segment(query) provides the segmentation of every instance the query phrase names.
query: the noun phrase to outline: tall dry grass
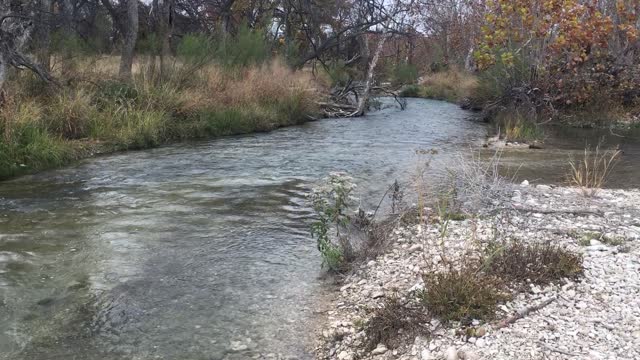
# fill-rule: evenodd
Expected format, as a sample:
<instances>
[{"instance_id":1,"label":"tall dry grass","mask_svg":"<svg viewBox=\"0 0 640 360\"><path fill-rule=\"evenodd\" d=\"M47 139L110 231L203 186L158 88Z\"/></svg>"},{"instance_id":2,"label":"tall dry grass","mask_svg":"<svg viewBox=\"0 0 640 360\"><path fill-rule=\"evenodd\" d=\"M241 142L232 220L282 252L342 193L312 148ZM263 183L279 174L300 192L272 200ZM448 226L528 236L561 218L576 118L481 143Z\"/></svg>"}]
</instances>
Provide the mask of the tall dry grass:
<instances>
[{"instance_id":1,"label":"tall dry grass","mask_svg":"<svg viewBox=\"0 0 640 360\"><path fill-rule=\"evenodd\" d=\"M600 143L593 151L587 147L584 151L584 155L581 160L569 159L570 170L566 177L570 185L577 187L581 190L582 194L589 197L597 195L599 191L606 183L612 171L619 160L622 153L619 149L607 150L602 150Z\"/></svg>"},{"instance_id":2,"label":"tall dry grass","mask_svg":"<svg viewBox=\"0 0 640 360\"><path fill-rule=\"evenodd\" d=\"M478 86L478 79L472 74L464 70L452 67L444 71L429 74L423 77L419 84L422 89L420 94L422 97L448 101L453 102L460 102L466 98L471 97Z\"/></svg>"},{"instance_id":3,"label":"tall dry grass","mask_svg":"<svg viewBox=\"0 0 640 360\"><path fill-rule=\"evenodd\" d=\"M91 153L150 147L178 139L217 136L263 131L304 121L315 109L313 80L308 73L293 71L276 59L270 62L233 69L212 63L196 67L171 58L162 76L158 76L157 67L150 65L152 60L142 57L134 63L132 83L122 83L117 76L117 57L100 56L75 59L72 70L66 69L63 88L49 88L27 72L13 74L7 85L8 98L0 112L0 179L59 165ZM53 69L61 77L60 69Z\"/></svg>"}]
</instances>

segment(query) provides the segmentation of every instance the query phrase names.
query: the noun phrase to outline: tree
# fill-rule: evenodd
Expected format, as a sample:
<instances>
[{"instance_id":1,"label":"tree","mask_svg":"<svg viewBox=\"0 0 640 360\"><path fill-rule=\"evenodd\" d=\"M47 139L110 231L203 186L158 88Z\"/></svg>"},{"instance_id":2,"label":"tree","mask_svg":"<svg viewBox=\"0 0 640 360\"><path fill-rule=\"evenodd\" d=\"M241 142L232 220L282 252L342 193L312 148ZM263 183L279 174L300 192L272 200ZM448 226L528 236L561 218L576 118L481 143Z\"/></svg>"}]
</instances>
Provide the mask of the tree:
<instances>
[{"instance_id":1,"label":"tree","mask_svg":"<svg viewBox=\"0 0 640 360\"><path fill-rule=\"evenodd\" d=\"M125 25L124 43L123 44L120 64L119 75L122 79L129 80L131 79L132 66L134 54L138 33L138 0L127 0L127 15Z\"/></svg>"}]
</instances>

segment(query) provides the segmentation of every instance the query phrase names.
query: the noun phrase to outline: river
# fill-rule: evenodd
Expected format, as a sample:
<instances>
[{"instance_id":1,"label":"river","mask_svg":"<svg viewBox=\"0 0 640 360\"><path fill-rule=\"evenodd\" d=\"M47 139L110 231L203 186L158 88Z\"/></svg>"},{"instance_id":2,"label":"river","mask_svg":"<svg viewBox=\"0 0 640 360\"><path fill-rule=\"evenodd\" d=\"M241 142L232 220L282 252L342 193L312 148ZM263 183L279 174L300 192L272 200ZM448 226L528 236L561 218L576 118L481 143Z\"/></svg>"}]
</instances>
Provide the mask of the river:
<instances>
[{"instance_id":1,"label":"river","mask_svg":"<svg viewBox=\"0 0 640 360\"><path fill-rule=\"evenodd\" d=\"M422 159L415 151L434 148L438 151L432 164L434 174L443 174L446 167L455 166L460 154L479 147L487 132L486 125L470 120L473 115L449 103L425 100L411 100L406 111L390 108L356 119L324 120L266 133L168 146L152 150L124 153L87 160L74 166L0 183L0 359L242 359L263 356L297 359L311 358L308 340L315 305L323 293L319 256L308 231L311 214L304 197L314 182L333 171L346 171L355 177L363 206L376 203L393 180L409 180ZM545 179L540 169L554 162L566 164L566 154L559 151L523 152L504 154L505 163L514 165L528 156L538 157L534 166L518 169L518 175ZM631 153L640 154L638 147L630 147Z\"/></svg>"}]
</instances>

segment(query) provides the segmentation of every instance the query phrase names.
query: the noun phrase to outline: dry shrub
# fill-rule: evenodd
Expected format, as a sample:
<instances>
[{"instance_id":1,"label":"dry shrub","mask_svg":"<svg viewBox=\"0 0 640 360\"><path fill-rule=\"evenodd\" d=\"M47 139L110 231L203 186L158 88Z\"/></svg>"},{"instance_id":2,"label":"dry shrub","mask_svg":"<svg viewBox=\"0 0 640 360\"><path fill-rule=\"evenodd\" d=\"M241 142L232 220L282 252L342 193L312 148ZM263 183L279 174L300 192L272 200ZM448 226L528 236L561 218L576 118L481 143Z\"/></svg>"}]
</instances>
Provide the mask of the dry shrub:
<instances>
[{"instance_id":1,"label":"dry shrub","mask_svg":"<svg viewBox=\"0 0 640 360\"><path fill-rule=\"evenodd\" d=\"M383 344L388 348L392 349L399 346L409 339L413 339L417 335L424 335L429 333L427 326L430 320L430 318L422 308L414 308L402 303L396 296L391 296L385 302L381 308L375 309L371 318L366 324L364 329L367 341L366 346L367 350L372 350L379 344Z\"/></svg>"},{"instance_id":2,"label":"dry shrub","mask_svg":"<svg viewBox=\"0 0 640 360\"><path fill-rule=\"evenodd\" d=\"M570 165L571 169L567 176L569 184L580 188L584 196L595 196L598 192L606 183L608 178L619 159L621 155L621 151L616 149L606 151L602 151L599 144L593 151L585 147L583 161L577 161L574 159L570 159Z\"/></svg>"},{"instance_id":3,"label":"dry shrub","mask_svg":"<svg viewBox=\"0 0 640 360\"><path fill-rule=\"evenodd\" d=\"M519 241L514 241L505 245L499 244L490 245L487 249L488 255L485 261L484 270L486 274L497 277L511 284L521 286L527 283L531 283L539 285L545 285L563 278L575 278L582 274L582 257L552 244L525 244Z\"/></svg>"},{"instance_id":4,"label":"dry shrub","mask_svg":"<svg viewBox=\"0 0 640 360\"><path fill-rule=\"evenodd\" d=\"M493 277L482 274L474 267L469 266L461 269L455 269L451 268L445 271L429 273L424 275L425 290L421 292L420 299L432 315L446 321L459 321L464 325L470 324L473 319L488 319L494 316L497 304L510 298L509 294L504 291L500 281Z\"/></svg>"}]
</instances>

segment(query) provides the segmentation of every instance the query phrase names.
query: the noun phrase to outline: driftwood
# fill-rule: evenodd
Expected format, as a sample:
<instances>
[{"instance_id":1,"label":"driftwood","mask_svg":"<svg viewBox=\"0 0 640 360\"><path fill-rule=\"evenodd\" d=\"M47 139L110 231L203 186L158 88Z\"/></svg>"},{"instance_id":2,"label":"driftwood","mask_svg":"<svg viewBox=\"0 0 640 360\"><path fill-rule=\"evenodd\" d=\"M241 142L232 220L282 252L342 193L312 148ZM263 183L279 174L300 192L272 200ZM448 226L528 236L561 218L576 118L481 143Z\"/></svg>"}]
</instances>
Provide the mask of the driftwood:
<instances>
[{"instance_id":1,"label":"driftwood","mask_svg":"<svg viewBox=\"0 0 640 360\"><path fill-rule=\"evenodd\" d=\"M528 307L522 308L517 311L516 314L499 322L493 326L493 329L496 330L503 328L509 325L514 323L518 320L523 318L532 312L537 311L545 307L550 304L558 298L556 297L552 297L544 301L539 304Z\"/></svg>"},{"instance_id":2,"label":"driftwood","mask_svg":"<svg viewBox=\"0 0 640 360\"><path fill-rule=\"evenodd\" d=\"M541 341L536 342L545 348L550 351L559 353L564 355L571 356L578 356L581 354L577 354L566 351L558 348L552 347L552 346Z\"/></svg>"},{"instance_id":3,"label":"driftwood","mask_svg":"<svg viewBox=\"0 0 640 360\"><path fill-rule=\"evenodd\" d=\"M544 209L540 209L524 207L513 206L511 207L503 207L497 208L491 211L491 214L495 214L507 210L512 210L522 212L527 212L545 214L562 214L583 215L587 214L590 215L594 215L603 216L605 213L599 210L589 209L560 209L556 210Z\"/></svg>"}]
</instances>

